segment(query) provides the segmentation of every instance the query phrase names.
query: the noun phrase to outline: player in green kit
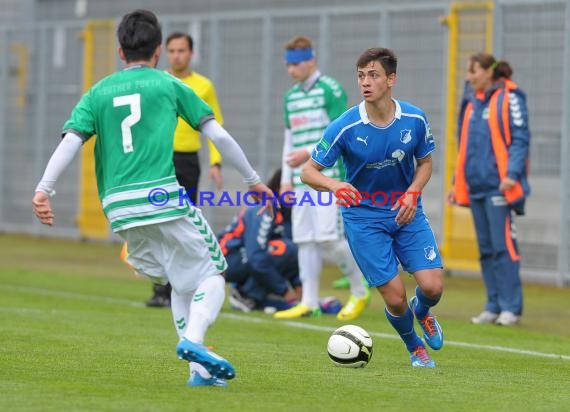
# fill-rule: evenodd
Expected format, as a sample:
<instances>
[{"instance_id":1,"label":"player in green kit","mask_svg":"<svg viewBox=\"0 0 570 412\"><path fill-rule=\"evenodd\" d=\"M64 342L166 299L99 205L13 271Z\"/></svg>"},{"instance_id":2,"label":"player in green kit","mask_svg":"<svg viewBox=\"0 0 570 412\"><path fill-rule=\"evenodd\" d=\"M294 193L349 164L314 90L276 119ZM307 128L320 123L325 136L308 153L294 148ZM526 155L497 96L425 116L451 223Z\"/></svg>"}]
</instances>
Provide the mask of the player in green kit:
<instances>
[{"instance_id":1,"label":"player in green kit","mask_svg":"<svg viewBox=\"0 0 570 412\"><path fill-rule=\"evenodd\" d=\"M50 200L56 180L69 164L84 142L96 134L95 155L98 190L104 211L114 231L129 243L128 263L140 274L150 277L153 281L172 284L172 310L175 326L180 338L176 349L179 358L190 362L189 386L227 386L226 380L234 378L235 370L231 363L202 345L206 330L214 322L224 301L224 272L227 266L214 234L198 209L189 204L188 198L176 180L172 157L174 132L178 115L194 128L209 136L221 153L244 177L244 181L258 197L264 192L268 198L274 196L250 165L238 144L216 121L211 108L188 87L173 76L155 68L160 56L162 39L161 28L155 15L151 11L137 10L124 16L117 30L120 58L126 62L126 68L103 79L84 94L64 126L62 141L50 159L33 199L34 212L43 224L53 225L54 217Z\"/></svg>"}]
</instances>

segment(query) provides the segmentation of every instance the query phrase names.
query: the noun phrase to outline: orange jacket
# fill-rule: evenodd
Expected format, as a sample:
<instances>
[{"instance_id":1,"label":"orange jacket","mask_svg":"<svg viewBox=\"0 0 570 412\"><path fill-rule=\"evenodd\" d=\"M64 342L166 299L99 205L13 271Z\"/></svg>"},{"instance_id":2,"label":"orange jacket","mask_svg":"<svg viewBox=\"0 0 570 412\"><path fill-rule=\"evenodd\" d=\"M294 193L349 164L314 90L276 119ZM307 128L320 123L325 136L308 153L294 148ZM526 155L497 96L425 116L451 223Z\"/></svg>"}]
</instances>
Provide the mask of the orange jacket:
<instances>
[{"instance_id":1,"label":"orange jacket","mask_svg":"<svg viewBox=\"0 0 570 412\"><path fill-rule=\"evenodd\" d=\"M491 95L488 106L488 123L493 151L497 166L500 181L507 177L509 158L508 149L512 142L509 115L509 93L517 89L516 83L506 79ZM469 189L466 178L465 167L469 134L470 120L473 110L473 105L471 101L465 107L461 123L459 151L456 166L454 186L455 190L456 202L461 206L469 206ZM515 204L521 202L527 196L520 179L514 187L503 193L508 204Z\"/></svg>"}]
</instances>

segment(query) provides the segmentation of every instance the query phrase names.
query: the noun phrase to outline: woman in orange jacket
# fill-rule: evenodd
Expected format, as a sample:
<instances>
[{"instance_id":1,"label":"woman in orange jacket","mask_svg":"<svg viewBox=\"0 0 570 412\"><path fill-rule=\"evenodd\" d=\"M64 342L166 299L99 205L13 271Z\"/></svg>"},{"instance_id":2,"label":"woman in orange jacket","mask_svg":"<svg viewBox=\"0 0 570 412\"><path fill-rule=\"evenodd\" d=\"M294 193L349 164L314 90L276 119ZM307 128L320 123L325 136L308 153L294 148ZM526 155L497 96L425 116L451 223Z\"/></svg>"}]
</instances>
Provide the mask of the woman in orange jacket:
<instances>
[{"instance_id":1,"label":"woman in orange jacket","mask_svg":"<svg viewBox=\"0 0 570 412\"><path fill-rule=\"evenodd\" d=\"M459 122L460 141L453 189L449 193L448 200L452 203L471 208L477 236L482 273L487 292L487 301L483 312L472 318L472 323L496 323L502 325L513 325L519 322L523 307L522 288L520 277L520 261L513 218L513 214L524 214L524 202L530 192L527 177L530 135L525 95L511 79L512 69L506 61L497 61L491 54L479 53L470 57L467 75L468 86L462 105Z\"/></svg>"}]
</instances>

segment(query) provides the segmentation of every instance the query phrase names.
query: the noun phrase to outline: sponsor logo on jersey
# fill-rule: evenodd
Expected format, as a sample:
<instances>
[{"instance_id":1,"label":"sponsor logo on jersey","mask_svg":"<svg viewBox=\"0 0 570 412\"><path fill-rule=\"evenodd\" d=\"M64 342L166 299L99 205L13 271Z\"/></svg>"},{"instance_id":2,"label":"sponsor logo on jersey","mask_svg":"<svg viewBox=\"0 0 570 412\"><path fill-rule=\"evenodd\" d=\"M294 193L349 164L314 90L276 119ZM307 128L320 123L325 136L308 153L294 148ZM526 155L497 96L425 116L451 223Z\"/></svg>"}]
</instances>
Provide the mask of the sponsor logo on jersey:
<instances>
[{"instance_id":1,"label":"sponsor logo on jersey","mask_svg":"<svg viewBox=\"0 0 570 412\"><path fill-rule=\"evenodd\" d=\"M363 138L361 137L356 137L356 141L358 141L364 143L367 147L367 144L368 136L367 136Z\"/></svg>"}]
</instances>

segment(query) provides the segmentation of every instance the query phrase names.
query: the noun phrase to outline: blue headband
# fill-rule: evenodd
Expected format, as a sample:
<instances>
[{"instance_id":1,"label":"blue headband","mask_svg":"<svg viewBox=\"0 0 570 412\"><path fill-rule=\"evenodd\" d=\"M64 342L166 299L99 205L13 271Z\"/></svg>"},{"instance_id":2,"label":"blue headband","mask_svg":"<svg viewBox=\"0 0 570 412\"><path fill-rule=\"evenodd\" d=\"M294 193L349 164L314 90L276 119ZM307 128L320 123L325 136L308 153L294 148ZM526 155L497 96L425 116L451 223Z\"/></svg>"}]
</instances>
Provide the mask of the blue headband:
<instances>
[{"instance_id":1,"label":"blue headband","mask_svg":"<svg viewBox=\"0 0 570 412\"><path fill-rule=\"evenodd\" d=\"M313 59L315 56L312 48L305 48L301 49L290 49L286 50L284 55L286 63L291 64L296 64Z\"/></svg>"}]
</instances>

